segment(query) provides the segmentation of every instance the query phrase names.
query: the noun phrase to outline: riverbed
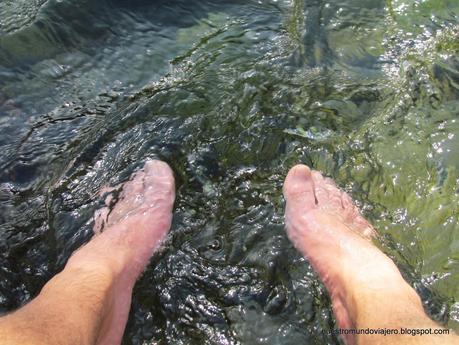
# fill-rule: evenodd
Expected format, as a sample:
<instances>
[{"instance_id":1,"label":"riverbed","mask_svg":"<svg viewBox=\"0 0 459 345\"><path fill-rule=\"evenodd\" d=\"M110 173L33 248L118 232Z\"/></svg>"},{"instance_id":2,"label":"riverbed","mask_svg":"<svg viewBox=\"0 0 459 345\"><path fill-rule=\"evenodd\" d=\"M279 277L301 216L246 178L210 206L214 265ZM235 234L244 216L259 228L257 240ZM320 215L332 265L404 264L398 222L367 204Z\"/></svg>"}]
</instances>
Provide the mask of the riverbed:
<instances>
[{"instance_id":1,"label":"riverbed","mask_svg":"<svg viewBox=\"0 0 459 345\"><path fill-rule=\"evenodd\" d=\"M174 170L178 192L170 237L137 284L123 344L340 344L340 340L330 332L335 327L329 296L306 260L295 251L284 233L282 182L289 168L301 161L335 179L338 185L349 193L379 232L378 246L393 258L410 284L416 288L433 318L450 328L459 331L459 3L454 0L244 0L159 1L135 0L18 0L0 2L0 312L9 312L29 301L53 275L61 270L71 253L92 237L93 212L104 204L98 194L102 187L123 182L150 157L168 162Z\"/></svg>"}]
</instances>

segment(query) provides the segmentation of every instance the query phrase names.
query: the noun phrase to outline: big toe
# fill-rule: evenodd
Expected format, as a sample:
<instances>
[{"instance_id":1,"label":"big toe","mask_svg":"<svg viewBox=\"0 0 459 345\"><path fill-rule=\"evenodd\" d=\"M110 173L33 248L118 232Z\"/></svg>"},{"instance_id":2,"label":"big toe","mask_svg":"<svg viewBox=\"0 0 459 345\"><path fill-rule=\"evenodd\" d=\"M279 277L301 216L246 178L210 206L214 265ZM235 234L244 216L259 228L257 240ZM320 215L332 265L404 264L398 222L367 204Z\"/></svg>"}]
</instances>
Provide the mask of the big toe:
<instances>
[{"instance_id":1,"label":"big toe","mask_svg":"<svg viewBox=\"0 0 459 345\"><path fill-rule=\"evenodd\" d=\"M160 179L165 181L169 181L173 180L173 174L172 170L167 163L163 162L164 161L149 159L145 164L145 171L148 177L149 176L153 176Z\"/></svg>"},{"instance_id":2,"label":"big toe","mask_svg":"<svg viewBox=\"0 0 459 345\"><path fill-rule=\"evenodd\" d=\"M146 212L150 213L155 209L159 208L166 212L171 212L175 198L175 186L173 172L167 163L157 160L148 160L145 164L143 169L135 173L131 180L117 187L118 188L122 187L121 197L116 203L112 210L107 207L97 211L95 215L95 221L94 232L97 233L101 232L105 225L110 226L116 224L126 217L141 214ZM110 195L108 199L113 198Z\"/></svg>"},{"instance_id":3,"label":"big toe","mask_svg":"<svg viewBox=\"0 0 459 345\"><path fill-rule=\"evenodd\" d=\"M174 189L174 178L172 170L167 163L157 160L147 160L142 169L134 174L130 181L126 182L123 186L123 191L122 195L123 199L127 199L144 195L150 193L150 194L167 193Z\"/></svg>"},{"instance_id":4,"label":"big toe","mask_svg":"<svg viewBox=\"0 0 459 345\"><path fill-rule=\"evenodd\" d=\"M167 163L157 160L149 160L145 165L145 175L146 173L145 182L145 203L149 205L162 205L171 207L175 198L175 183L173 173L171 169Z\"/></svg>"},{"instance_id":5,"label":"big toe","mask_svg":"<svg viewBox=\"0 0 459 345\"><path fill-rule=\"evenodd\" d=\"M311 171L308 166L299 164L293 167L289 172L285 180L283 189L283 193L287 203L287 207L292 207L297 210L305 212L315 207L316 203L316 199L314 189L314 182L312 178Z\"/></svg>"}]
</instances>

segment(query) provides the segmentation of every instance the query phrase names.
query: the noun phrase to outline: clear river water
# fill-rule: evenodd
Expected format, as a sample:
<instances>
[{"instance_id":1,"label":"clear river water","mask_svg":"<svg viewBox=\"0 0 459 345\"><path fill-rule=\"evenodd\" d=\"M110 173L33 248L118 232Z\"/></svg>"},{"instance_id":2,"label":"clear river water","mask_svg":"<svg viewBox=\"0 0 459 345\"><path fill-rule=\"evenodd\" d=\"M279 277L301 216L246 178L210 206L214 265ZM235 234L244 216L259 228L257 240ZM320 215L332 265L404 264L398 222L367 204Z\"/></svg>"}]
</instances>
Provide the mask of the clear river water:
<instances>
[{"instance_id":1,"label":"clear river water","mask_svg":"<svg viewBox=\"0 0 459 345\"><path fill-rule=\"evenodd\" d=\"M102 186L123 182L151 156L170 163L177 179L177 196L173 225L167 242L137 284L123 344L200 344L340 344L340 340L329 332L335 327L329 297L311 268L290 244L284 232L282 182L289 168L300 161L335 179L355 200L381 234L378 245L393 258L410 284L419 292L431 316L451 329L459 330L459 1L455 0L108 0L0 0L0 312L11 311L33 298L53 275L61 269L73 251L92 237L93 212L103 204L97 194Z\"/></svg>"}]
</instances>

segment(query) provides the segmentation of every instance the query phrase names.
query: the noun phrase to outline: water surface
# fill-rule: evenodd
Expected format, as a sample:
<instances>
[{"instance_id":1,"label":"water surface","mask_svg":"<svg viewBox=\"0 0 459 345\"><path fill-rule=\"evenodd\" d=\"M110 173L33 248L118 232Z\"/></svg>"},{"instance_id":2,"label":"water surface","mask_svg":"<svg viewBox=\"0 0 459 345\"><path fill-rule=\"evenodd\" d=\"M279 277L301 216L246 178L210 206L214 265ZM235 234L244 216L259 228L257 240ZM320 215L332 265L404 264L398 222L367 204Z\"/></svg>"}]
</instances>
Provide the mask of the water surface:
<instances>
[{"instance_id":1,"label":"water surface","mask_svg":"<svg viewBox=\"0 0 459 345\"><path fill-rule=\"evenodd\" d=\"M162 158L174 168L178 188L174 222L167 245L152 262L135 289L131 314L123 344L340 344L329 332L334 326L329 297L306 261L295 251L285 236L281 190L284 176L290 167L300 161L324 172L351 194L382 235L379 246L396 261L408 281L417 289L431 315L450 328L459 330L459 137L459 4L453 0L335 0L197 1L47 0L0 2L0 312L8 312L29 301L52 276L62 268L71 252L91 238L92 214L102 204L97 195L100 187L126 180L148 158Z\"/></svg>"}]
</instances>

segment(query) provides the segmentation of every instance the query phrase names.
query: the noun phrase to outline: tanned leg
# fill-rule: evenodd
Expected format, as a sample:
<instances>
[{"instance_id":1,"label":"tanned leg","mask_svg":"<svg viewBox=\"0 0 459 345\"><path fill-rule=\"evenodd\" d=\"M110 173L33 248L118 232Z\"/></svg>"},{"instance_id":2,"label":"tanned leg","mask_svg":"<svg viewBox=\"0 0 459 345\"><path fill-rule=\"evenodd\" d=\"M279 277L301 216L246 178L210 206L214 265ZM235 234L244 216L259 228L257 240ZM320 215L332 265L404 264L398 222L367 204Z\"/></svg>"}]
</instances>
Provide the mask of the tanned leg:
<instances>
[{"instance_id":1,"label":"tanned leg","mask_svg":"<svg viewBox=\"0 0 459 345\"><path fill-rule=\"evenodd\" d=\"M132 290L136 280L148 263L151 256L158 247L170 228L175 191L173 174L167 164L159 161L148 161L143 169L135 174L131 180L123 185L119 200L111 212L106 208L96 212L95 236L90 242L75 253L68 262L64 270L48 282L37 297L21 309L0 319L0 344L5 345L90 345L115 345L120 344L130 308Z\"/></svg>"},{"instance_id":2,"label":"tanned leg","mask_svg":"<svg viewBox=\"0 0 459 345\"><path fill-rule=\"evenodd\" d=\"M405 282L393 261L372 244L371 240L376 234L375 230L361 215L349 196L338 189L332 180L324 177L316 171L311 171L306 165L297 165L289 171L284 186L284 194L286 201L285 217L288 236L297 249L308 259L331 295L334 313L339 329L397 329L401 328L443 330L425 314L420 298L412 288ZM383 345L396 344L417 344L440 345L459 344L459 337L455 335L426 335L420 336L402 335L400 330L399 335L344 335L347 344Z\"/></svg>"}]
</instances>

